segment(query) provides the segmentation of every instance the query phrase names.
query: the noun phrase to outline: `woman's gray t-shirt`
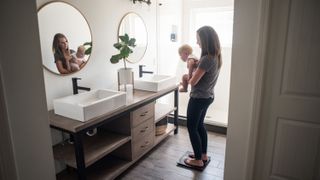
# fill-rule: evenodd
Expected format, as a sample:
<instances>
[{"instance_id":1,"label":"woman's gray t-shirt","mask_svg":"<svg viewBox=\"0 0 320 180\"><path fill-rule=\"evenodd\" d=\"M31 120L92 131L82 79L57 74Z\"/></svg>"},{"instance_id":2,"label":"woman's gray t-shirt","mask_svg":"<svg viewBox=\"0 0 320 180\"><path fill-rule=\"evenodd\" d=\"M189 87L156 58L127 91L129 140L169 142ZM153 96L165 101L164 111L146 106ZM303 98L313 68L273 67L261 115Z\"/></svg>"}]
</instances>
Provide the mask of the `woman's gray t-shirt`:
<instances>
[{"instance_id":1,"label":"woman's gray t-shirt","mask_svg":"<svg viewBox=\"0 0 320 180\"><path fill-rule=\"evenodd\" d=\"M219 70L217 62L213 57L206 56L202 56L199 62L198 68L205 70L205 73L201 78L196 85L191 87L190 97L197 98L214 98L214 88L216 84L219 74Z\"/></svg>"}]
</instances>

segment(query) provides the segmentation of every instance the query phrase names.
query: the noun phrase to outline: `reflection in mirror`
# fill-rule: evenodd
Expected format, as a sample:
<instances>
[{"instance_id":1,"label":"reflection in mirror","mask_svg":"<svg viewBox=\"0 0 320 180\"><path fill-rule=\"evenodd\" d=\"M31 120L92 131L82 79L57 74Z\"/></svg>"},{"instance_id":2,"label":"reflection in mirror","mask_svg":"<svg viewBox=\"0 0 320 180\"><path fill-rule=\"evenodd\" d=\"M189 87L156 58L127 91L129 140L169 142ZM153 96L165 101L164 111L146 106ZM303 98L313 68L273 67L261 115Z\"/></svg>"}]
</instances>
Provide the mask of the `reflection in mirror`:
<instances>
[{"instance_id":1,"label":"reflection in mirror","mask_svg":"<svg viewBox=\"0 0 320 180\"><path fill-rule=\"evenodd\" d=\"M38 17L40 40L43 66L48 70L56 74L70 74L80 70L87 64L91 51L91 35L89 25L81 13L75 7L63 2L51 2L41 7L38 12Z\"/></svg>"},{"instance_id":2,"label":"reflection in mirror","mask_svg":"<svg viewBox=\"0 0 320 180\"><path fill-rule=\"evenodd\" d=\"M129 57L127 60L132 63L135 63L141 60L144 55L146 51L147 47L148 36L145 24L140 16L135 13L130 13L126 14L121 20L118 32L118 36L122 36L126 33L128 34L130 38L135 38L136 40L136 46L137 47L133 48L133 52Z\"/></svg>"}]
</instances>

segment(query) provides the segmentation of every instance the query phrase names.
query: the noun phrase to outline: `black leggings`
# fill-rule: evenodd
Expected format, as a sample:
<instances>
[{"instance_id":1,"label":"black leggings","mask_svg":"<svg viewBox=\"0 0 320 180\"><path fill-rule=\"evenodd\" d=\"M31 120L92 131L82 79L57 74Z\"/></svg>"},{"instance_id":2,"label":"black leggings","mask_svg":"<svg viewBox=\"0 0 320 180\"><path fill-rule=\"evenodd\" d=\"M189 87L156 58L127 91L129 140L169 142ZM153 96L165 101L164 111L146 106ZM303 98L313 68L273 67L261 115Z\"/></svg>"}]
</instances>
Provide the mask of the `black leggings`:
<instances>
[{"instance_id":1,"label":"black leggings","mask_svg":"<svg viewBox=\"0 0 320 180\"><path fill-rule=\"evenodd\" d=\"M201 154L206 154L207 152L207 134L206 130L204 126L204 120L207 110L209 106L213 101L213 98L192 98L192 96L189 100L187 111L187 126L189 134L190 139L194 153L195 157L195 159L200 160L201 160Z\"/></svg>"}]
</instances>

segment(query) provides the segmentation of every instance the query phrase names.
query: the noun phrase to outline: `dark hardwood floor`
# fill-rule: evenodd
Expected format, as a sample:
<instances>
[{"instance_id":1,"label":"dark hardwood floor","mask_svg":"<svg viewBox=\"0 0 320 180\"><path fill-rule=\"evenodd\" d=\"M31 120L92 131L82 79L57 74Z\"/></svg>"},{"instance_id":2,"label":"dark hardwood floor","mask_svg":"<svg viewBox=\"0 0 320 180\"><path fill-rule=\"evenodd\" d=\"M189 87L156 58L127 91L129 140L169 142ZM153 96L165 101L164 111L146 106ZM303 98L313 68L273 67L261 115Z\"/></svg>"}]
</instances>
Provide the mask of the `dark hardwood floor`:
<instances>
[{"instance_id":1,"label":"dark hardwood floor","mask_svg":"<svg viewBox=\"0 0 320 180\"><path fill-rule=\"evenodd\" d=\"M186 127L180 125L179 129L179 133L176 135L171 135L152 150L148 153L120 176L116 179L131 180L186 180L190 179L195 180L223 180L224 164L226 137L225 135L219 134L212 132L208 132L208 155L211 156L211 161L205 169L205 170L201 172L196 170L187 169L182 167L177 166L176 163L183 154L187 151L192 151L192 148L189 139L188 133Z\"/></svg>"}]
</instances>

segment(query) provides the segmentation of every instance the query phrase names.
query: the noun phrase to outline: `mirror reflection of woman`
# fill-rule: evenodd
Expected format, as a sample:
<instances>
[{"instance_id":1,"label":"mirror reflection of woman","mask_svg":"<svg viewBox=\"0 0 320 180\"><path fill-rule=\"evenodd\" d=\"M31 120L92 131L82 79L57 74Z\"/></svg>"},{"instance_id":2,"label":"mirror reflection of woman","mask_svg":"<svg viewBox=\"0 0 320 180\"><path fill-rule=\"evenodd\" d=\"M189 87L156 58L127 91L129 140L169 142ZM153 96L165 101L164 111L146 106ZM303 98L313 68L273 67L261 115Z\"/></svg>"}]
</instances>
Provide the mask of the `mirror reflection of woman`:
<instances>
[{"instance_id":1,"label":"mirror reflection of woman","mask_svg":"<svg viewBox=\"0 0 320 180\"><path fill-rule=\"evenodd\" d=\"M73 50L69 48L68 40L65 35L61 33L58 33L54 36L52 48L54 55L56 66L60 74L67 74L78 71L79 70L84 66L85 62L85 61L81 59L80 61L75 54L79 54L81 52L77 52L77 53Z\"/></svg>"}]
</instances>

